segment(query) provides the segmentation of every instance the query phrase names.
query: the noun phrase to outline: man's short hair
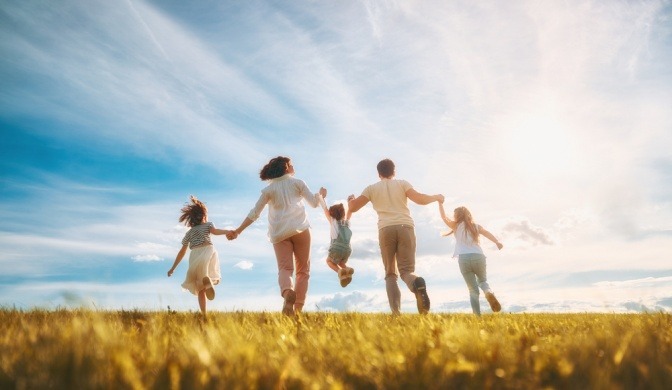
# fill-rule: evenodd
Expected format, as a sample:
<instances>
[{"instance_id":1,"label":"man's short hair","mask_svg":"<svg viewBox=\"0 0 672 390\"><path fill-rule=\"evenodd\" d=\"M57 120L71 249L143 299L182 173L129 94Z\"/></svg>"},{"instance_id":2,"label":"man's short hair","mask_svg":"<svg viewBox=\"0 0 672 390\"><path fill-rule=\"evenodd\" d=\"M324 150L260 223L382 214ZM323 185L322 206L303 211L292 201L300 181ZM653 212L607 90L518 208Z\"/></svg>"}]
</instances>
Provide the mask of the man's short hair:
<instances>
[{"instance_id":1,"label":"man's short hair","mask_svg":"<svg viewBox=\"0 0 672 390\"><path fill-rule=\"evenodd\" d=\"M380 176L384 178L389 178L395 175L395 165L393 161L389 159L384 159L379 162L377 166L377 170Z\"/></svg>"}]
</instances>

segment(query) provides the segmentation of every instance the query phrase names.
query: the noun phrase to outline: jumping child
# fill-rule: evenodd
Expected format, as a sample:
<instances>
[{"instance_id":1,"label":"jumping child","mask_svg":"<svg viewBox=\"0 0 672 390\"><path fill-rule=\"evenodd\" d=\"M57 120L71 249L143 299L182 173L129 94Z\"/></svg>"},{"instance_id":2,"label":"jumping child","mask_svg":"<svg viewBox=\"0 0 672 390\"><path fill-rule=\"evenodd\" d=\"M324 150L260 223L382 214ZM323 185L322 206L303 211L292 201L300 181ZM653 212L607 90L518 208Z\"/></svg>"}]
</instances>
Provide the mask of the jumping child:
<instances>
[{"instance_id":1,"label":"jumping child","mask_svg":"<svg viewBox=\"0 0 672 390\"><path fill-rule=\"evenodd\" d=\"M207 206L194 196L190 196L191 203L184 206L181 210L179 221L190 227L182 241L182 247L177 255L173 265L167 273L169 278L185 255L188 246L191 250L189 260L189 266L185 280L181 286L193 294L198 296L199 307L204 317L206 316L206 299L213 300L215 296L214 286L220 282L221 276L218 255L211 241L210 234L223 235L232 232L229 230L217 229L212 222L207 221Z\"/></svg>"},{"instance_id":2,"label":"jumping child","mask_svg":"<svg viewBox=\"0 0 672 390\"><path fill-rule=\"evenodd\" d=\"M486 268L486 258L479 244L479 235L483 235L495 244L500 251L503 246L494 236L482 226L475 223L469 210L465 207L454 208L454 221L447 217L444 210L442 202L439 202L439 209L442 219L452 230L448 235L455 233L456 244L453 257L458 257L460 270L469 289L470 301L473 313L480 316L479 287L482 289L493 312L499 312L502 307L487 283Z\"/></svg>"},{"instance_id":3,"label":"jumping child","mask_svg":"<svg viewBox=\"0 0 672 390\"><path fill-rule=\"evenodd\" d=\"M351 214L348 210L347 216L344 207L342 203L336 204L328 208L324 199L320 196L320 203L330 224L330 234L331 240L326 261L327 265L337 273L342 287L346 287L352 280L352 276L354 273L354 269L346 265L352 250L350 243L352 232L349 227Z\"/></svg>"}]
</instances>

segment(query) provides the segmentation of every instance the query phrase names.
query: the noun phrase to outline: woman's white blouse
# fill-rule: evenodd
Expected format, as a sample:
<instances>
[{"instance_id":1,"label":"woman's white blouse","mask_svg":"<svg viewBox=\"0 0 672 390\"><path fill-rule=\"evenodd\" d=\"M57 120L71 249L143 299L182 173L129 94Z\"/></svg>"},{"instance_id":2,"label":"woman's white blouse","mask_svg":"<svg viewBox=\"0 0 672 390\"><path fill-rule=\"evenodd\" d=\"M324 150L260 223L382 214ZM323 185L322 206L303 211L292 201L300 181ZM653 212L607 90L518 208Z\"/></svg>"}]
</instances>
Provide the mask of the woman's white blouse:
<instances>
[{"instance_id":1,"label":"woman's white blouse","mask_svg":"<svg viewBox=\"0 0 672 390\"><path fill-rule=\"evenodd\" d=\"M311 227L305 214L304 199L313 209L319 205L319 194L312 194L304 181L295 178L289 174L278 178L271 179L269 185L262 190L257 203L249 213L248 218L253 221L257 220L267 203L269 207L268 219L269 223L268 237L273 244L286 239Z\"/></svg>"}]
</instances>

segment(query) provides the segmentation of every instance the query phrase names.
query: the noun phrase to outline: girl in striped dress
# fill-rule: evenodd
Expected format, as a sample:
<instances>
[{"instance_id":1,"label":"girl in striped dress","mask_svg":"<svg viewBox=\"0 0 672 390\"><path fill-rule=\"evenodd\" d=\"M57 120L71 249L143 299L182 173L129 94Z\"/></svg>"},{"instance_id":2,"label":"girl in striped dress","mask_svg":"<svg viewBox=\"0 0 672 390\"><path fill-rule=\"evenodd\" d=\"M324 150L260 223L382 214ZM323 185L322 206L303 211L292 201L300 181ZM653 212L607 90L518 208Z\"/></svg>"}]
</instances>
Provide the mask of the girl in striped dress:
<instances>
[{"instance_id":1,"label":"girl in striped dress","mask_svg":"<svg viewBox=\"0 0 672 390\"><path fill-rule=\"evenodd\" d=\"M183 288L198 296L199 307L204 317L206 313L206 299L213 300L215 296L214 286L220 282L221 276L218 255L211 241L210 235L224 235L231 232L231 230L217 229L212 222L207 221L207 206L195 197L191 195L190 202L181 209L181 214L179 221L190 227L182 241L182 247L178 253L173 265L166 275L170 277L184 256L189 246L191 250L189 260L189 266L185 280L182 284Z\"/></svg>"}]
</instances>

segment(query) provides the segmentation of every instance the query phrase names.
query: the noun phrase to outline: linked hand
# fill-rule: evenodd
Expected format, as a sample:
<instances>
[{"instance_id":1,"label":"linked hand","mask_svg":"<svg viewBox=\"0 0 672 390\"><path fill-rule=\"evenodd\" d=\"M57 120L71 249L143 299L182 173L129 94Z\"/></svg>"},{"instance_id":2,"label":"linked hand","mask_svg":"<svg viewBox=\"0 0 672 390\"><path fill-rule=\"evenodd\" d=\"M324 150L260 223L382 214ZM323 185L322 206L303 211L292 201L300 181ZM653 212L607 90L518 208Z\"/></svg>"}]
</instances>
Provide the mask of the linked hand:
<instances>
[{"instance_id":1,"label":"linked hand","mask_svg":"<svg viewBox=\"0 0 672 390\"><path fill-rule=\"evenodd\" d=\"M319 191L319 194L324 198L328 197L327 196L327 189L323 187L321 187Z\"/></svg>"},{"instance_id":2,"label":"linked hand","mask_svg":"<svg viewBox=\"0 0 672 390\"><path fill-rule=\"evenodd\" d=\"M238 233L235 231L228 231L230 232L226 233L226 236L229 241L234 240L238 237Z\"/></svg>"},{"instance_id":3,"label":"linked hand","mask_svg":"<svg viewBox=\"0 0 672 390\"><path fill-rule=\"evenodd\" d=\"M438 202L442 204L444 203L445 199L444 195L442 194L438 194L437 197Z\"/></svg>"}]
</instances>

